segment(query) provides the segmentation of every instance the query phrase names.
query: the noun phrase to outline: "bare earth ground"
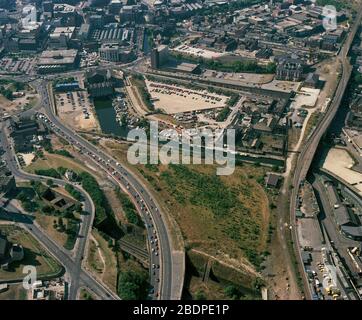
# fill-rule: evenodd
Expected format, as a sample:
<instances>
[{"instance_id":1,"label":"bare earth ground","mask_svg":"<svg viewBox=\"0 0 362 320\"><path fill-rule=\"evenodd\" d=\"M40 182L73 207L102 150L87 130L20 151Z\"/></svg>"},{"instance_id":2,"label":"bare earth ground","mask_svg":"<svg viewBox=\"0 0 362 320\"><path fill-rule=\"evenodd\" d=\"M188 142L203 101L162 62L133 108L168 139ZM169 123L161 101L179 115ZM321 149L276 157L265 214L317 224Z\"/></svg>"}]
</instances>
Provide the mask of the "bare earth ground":
<instances>
[{"instance_id":1,"label":"bare earth ground","mask_svg":"<svg viewBox=\"0 0 362 320\"><path fill-rule=\"evenodd\" d=\"M128 97L132 107L135 114L138 114L142 116L146 115L149 111L147 107L148 106L145 106L139 93L136 86L132 85L130 78L127 78L125 82L125 86Z\"/></svg>"},{"instance_id":2,"label":"bare earth ground","mask_svg":"<svg viewBox=\"0 0 362 320\"><path fill-rule=\"evenodd\" d=\"M6 114L11 114L16 113L22 110L23 107L24 109L28 103L29 106L33 106L39 98L39 95L32 93L27 93L24 97L16 98L13 100L9 100L4 97L4 96L0 95L0 117L1 117Z\"/></svg>"},{"instance_id":3,"label":"bare earth ground","mask_svg":"<svg viewBox=\"0 0 362 320\"><path fill-rule=\"evenodd\" d=\"M117 260L114 252L109 248L106 240L102 237L99 234L96 230L92 230L91 239L91 243L89 248L88 255L86 263L86 268L90 270L107 285L116 293L117 281Z\"/></svg>"},{"instance_id":4,"label":"bare earth ground","mask_svg":"<svg viewBox=\"0 0 362 320\"><path fill-rule=\"evenodd\" d=\"M338 79L337 74L341 72L341 65L340 61L337 61L333 60L325 61L321 63L316 66L317 72L320 76L320 79L326 82L318 98L317 103L320 107L323 112L327 106L330 99L329 99L334 93L338 83Z\"/></svg>"}]
</instances>

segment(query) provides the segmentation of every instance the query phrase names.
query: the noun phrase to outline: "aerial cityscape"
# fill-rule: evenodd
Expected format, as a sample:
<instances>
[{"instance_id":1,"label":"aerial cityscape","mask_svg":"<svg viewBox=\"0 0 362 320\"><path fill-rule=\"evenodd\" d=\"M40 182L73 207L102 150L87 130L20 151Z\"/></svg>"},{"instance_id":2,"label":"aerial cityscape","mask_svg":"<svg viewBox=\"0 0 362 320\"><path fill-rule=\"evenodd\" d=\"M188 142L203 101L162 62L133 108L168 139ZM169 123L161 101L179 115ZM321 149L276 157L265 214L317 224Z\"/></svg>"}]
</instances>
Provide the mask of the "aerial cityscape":
<instances>
[{"instance_id":1,"label":"aerial cityscape","mask_svg":"<svg viewBox=\"0 0 362 320\"><path fill-rule=\"evenodd\" d=\"M362 0L0 0L0 300L173 300L186 301L227 300L362 300ZM223 315L230 308L226 303L217 312ZM148 314L143 305L133 314ZM162 318L167 312L160 308Z\"/></svg>"}]
</instances>

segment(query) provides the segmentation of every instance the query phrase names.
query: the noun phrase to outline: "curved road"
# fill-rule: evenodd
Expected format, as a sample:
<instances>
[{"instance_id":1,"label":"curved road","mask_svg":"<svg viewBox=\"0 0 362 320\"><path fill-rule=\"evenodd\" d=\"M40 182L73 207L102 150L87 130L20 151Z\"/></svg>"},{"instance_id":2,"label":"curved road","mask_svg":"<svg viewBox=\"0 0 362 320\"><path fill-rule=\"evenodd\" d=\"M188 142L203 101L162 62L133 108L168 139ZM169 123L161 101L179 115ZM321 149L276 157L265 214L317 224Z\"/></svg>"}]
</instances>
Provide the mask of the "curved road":
<instances>
[{"instance_id":1,"label":"curved road","mask_svg":"<svg viewBox=\"0 0 362 320\"><path fill-rule=\"evenodd\" d=\"M295 248L297 252L297 258L299 261L299 265L303 267L301 253L301 249L299 245L297 232L296 219L296 207L300 184L306 177L313 159L318 146L323 136L330 125L336 114L343 97L346 88L349 81L352 69L347 55L359 26L362 18L362 6L357 15L356 20L346 40L337 57L342 61L342 76L339 82L338 86L331 104L323 117L319 122L304 146L297 160L292 182L293 187L290 202L290 224L292 227L292 235ZM302 275L303 277L304 286L307 291L307 298L311 299L311 293L307 276L303 269Z\"/></svg>"},{"instance_id":2,"label":"curved road","mask_svg":"<svg viewBox=\"0 0 362 320\"><path fill-rule=\"evenodd\" d=\"M57 244L49 237L35 224L33 224L33 220L29 217L29 224L23 224L24 227L38 239L65 268L71 279L68 299L75 300L80 286L82 285L86 286L92 291L105 299L113 298L118 299L111 291L102 284L95 280L81 268L83 257L94 217L95 210L92 199L83 189L76 185L72 185L84 196L84 211L89 213L86 215L82 215L82 221L76 244L74 250L74 257L72 257L70 252ZM39 176L27 173L19 169L12 146L9 142L6 134L5 123L1 123L0 128L0 140L6 152L5 157L8 167L16 178L23 180L43 181L44 183L50 177ZM51 178L57 185L65 186L68 182L58 179ZM10 209L15 210L15 208Z\"/></svg>"},{"instance_id":3,"label":"curved road","mask_svg":"<svg viewBox=\"0 0 362 320\"><path fill-rule=\"evenodd\" d=\"M56 133L78 148L82 154L88 156L98 167L106 172L112 181L116 183L126 192L131 195L146 225L148 234L149 245L154 251L151 255L150 261L151 285L155 290L151 293L151 297L165 300L178 298L178 292L182 291L177 289L177 294L173 292L173 287L179 289L184 283L173 283L174 279L174 264L168 231L164 223L160 207L145 188L126 168L122 166L113 158L99 149L66 126L55 116L45 81L39 84L38 91L42 95L42 100L46 115L39 114L38 118L46 123Z\"/></svg>"}]
</instances>

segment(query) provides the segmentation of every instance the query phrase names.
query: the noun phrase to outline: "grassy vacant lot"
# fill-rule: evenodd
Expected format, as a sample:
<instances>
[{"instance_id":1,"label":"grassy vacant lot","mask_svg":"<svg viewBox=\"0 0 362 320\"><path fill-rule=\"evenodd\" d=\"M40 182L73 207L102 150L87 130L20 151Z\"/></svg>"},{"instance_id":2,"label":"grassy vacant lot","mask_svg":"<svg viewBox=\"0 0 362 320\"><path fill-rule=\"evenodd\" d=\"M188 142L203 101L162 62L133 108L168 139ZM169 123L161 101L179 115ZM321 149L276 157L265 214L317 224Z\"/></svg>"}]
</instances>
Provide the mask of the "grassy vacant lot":
<instances>
[{"instance_id":1,"label":"grassy vacant lot","mask_svg":"<svg viewBox=\"0 0 362 320\"><path fill-rule=\"evenodd\" d=\"M88 266L94 273L98 274L99 278L115 292L116 292L117 282L117 260L116 255L108 245L108 242L99 234L97 230L93 229L92 232L92 240L90 241L90 245L88 253L87 262Z\"/></svg>"},{"instance_id":2,"label":"grassy vacant lot","mask_svg":"<svg viewBox=\"0 0 362 320\"><path fill-rule=\"evenodd\" d=\"M22 261L13 263L9 271L0 270L0 279L4 280L11 279L20 279L24 277L22 270L25 265L31 265L36 267L38 277L55 274L59 272L61 267L59 265L29 233L19 227L12 225L0 225L0 231L5 234L10 242L22 245L24 249L24 258Z\"/></svg>"},{"instance_id":3,"label":"grassy vacant lot","mask_svg":"<svg viewBox=\"0 0 362 320\"><path fill-rule=\"evenodd\" d=\"M27 300L27 292L23 287L22 283L20 284L14 284L10 285L7 291L3 292L0 293L0 300Z\"/></svg>"},{"instance_id":4,"label":"grassy vacant lot","mask_svg":"<svg viewBox=\"0 0 362 320\"><path fill-rule=\"evenodd\" d=\"M68 237L66 233L58 231L57 229L53 227L54 223L54 221L58 221L58 217L54 216L50 216L39 213L36 213L36 220L39 225L49 236L53 240L60 245L64 247L66 245ZM67 218L62 218L64 225L67 226L68 222L69 222Z\"/></svg>"},{"instance_id":5,"label":"grassy vacant lot","mask_svg":"<svg viewBox=\"0 0 362 320\"><path fill-rule=\"evenodd\" d=\"M230 176L220 177L215 176L215 166L186 166L140 165L136 167L140 175L157 191L159 199L173 216L180 227L188 249L193 248L200 250L243 269L253 269L252 264L257 267L261 263L263 254L266 249L266 238L269 219L269 205L267 196L261 184L266 169L251 165L245 165L236 168L235 172ZM112 143L105 144L120 161L125 161L125 154L126 146Z\"/></svg>"},{"instance_id":6,"label":"grassy vacant lot","mask_svg":"<svg viewBox=\"0 0 362 320\"><path fill-rule=\"evenodd\" d=\"M52 154L45 152L44 155L44 159L42 159L38 158L35 162L26 167L25 170L26 171L30 173L34 173L36 169L37 170L42 169L46 169L62 167L68 168L78 173L82 171L89 171L80 163L70 158L66 157L56 154Z\"/></svg>"}]
</instances>

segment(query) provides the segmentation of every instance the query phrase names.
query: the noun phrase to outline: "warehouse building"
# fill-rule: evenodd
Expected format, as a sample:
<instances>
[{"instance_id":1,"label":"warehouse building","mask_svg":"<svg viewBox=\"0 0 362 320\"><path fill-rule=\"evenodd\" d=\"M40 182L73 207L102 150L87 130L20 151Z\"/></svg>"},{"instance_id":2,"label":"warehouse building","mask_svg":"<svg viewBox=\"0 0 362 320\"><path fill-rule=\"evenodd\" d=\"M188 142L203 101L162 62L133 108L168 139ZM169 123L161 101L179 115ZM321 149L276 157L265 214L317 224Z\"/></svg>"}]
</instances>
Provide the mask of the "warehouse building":
<instances>
[{"instance_id":1,"label":"warehouse building","mask_svg":"<svg viewBox=\"0 0 362 320\"><path fill-rule=\"evenodd\" d=\"M80 58L78 54L78 50L74 49L68 50L48 50L43 52L38 59L37 66L38 72L43 74L68 71L74 69L78 67L80 60Z\"/></svg>"}]
</instances>

